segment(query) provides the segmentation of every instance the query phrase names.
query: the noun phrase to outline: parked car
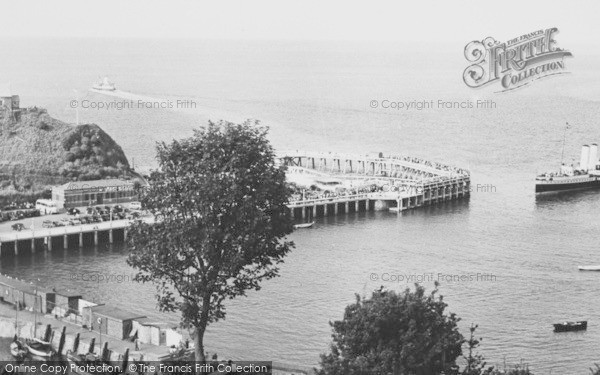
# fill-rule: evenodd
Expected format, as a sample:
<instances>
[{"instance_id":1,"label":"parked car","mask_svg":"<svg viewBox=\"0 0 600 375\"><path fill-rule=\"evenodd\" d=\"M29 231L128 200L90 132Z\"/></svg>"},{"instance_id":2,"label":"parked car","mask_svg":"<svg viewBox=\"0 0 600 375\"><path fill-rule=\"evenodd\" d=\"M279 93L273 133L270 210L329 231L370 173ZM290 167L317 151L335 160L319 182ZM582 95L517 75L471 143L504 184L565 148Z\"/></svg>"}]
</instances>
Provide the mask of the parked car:
<instances>
[{"instance_id":1,"label":"parked car","mask_svg":"<svg viewBox=\"0 0 600 375\"><path fill-rule=\"evenodd\" d=\"M76 208L69 208L67 211L68 214L71 215L75 215L80 213L80 210Z\"/></svg>"},{"instance_id":2,"label":"parked car","mask_svg":"<svg viewBox=\"0 0 600 375\"><path fill-rule=\"evenodd\" d=\"M11 226L13 230L17 231L21 231L26 228L25 227L22 223L16 223Z\"/></svg>"},{"instance_id":3,"label":"parked car","mask_svg":"<svg viewBox=\"0 0 600 375\"><path fill-rule=\"evenodd\" d=\"M133 210L141 210L142 208L141 202L137 201L134 201L129 203L129 208Z\"/></svg>"},{"instance_id":4,"label":"parked car","mask_svg":"<svg viewBox=\"0 0 600 375\"><path fill-rule=\"evenodd\" d=\"M56 227L64 226L65 224L61 221L52 221L53 226Z\"/></svg>"},{"instance_id":5,"label":"parked car","mask_svg":"<svg viewBox=\"0 0 600 375\"><path fill-rule=\"evenodd\" d=\"M109 221L110 219L110 215L106 214L102 214L101 217L103 221Z\"/></svg>"},{"instance_id":6,"label":"parked car","mask_svg":"<svg viewBox=\"0 0 600 375\"><path fill-rule=\"evenodd\" d=\"M71 225L75 226L77 225L81 225L82 223L82 221L80 219L74 218L69 221Z\"/></svg>"},{"instance_id":7,"label":"parked car","mask_svg":"<svg viewBox=\"0 0 600 375\"><path fill-rule=\"evenodd\" d=\"M62 226L66 226L73 225L69 222L71 221L67 218L64 218L59 221L62 223Z\"/></svg>"},{"instance_id":8,"label":"parked car","mask_svg":"<svg viewBox=\"0 0 600 375\"><path fill-rule=\"evenodd\" d=\"M43 220L42 227L45 228L51 228L55 226L53 221L49 220L45 220L44 222Z\"/></svg>"}]
</instances>

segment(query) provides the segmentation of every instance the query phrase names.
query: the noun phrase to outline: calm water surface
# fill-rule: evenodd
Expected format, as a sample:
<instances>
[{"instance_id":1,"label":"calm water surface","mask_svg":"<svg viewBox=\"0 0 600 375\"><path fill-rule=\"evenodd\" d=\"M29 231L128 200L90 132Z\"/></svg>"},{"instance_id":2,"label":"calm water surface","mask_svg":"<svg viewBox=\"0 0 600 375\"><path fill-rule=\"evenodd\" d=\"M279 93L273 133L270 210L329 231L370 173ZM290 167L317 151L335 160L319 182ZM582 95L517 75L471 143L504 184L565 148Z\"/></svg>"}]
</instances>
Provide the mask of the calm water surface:
<instances>
[{"instance_id":1,"label":"calm water surface","mask_svg":"<svg viewBox=\"0 0 600 375\"><path fill-rule=\"evenodd\" d=\"M595 68L599 59L581 54L572 62L573 75L543 81L511 95L468 90L462 83L462 46L443 46L444 64L432 63L427 48L388 45L305 43L246 43L59 40L51 43L0 41L0 47L12 48L13 60L0 60L0 69L13 72L10 79L24 104L42 106L64 121L74 121L75 113L68 105L70 99L114 100L85 91L99 74L108 74L122 90L163 99L189 98L198 102L198 110L80 110L82 120L101 124L139 166L153 166L154 142L191 135L191 128L222 117L238 120L252 117L271 127L271 138L276 148L363 152L391 152L412 155L471 168L473 185L492 185L493 191L474 191L470 200L399 214L382 212L354 214L318 220L314 228L290 235L297 245L281 269L281 277L264 283L261 291L229 303L227 319L209 328L207 340L209 350L249 359L268 359L314 366L330 344L330 321L342 318L344 307L353 301L355 293L367 294L381 285L401 291L412 283L374 281L371 275L490 274L494 279L462 282L443 281L440 289L451 311L462 317L463 334L472 322L480 325L481 351L492 364L526 361L538 373L584 373L598 358L597 344L600 340L599 274L577 272L578 264L599 264L600 193L588 192L537 199L533 193L533 179L537 172L554 169L559 163L564 122L574 124L568 134L565 154L567 162L578 159L580 144L600 141L599 87ZM153 288L129 282L98 283L81 280L81 274L133 275L125 263L126 250L119 245L1 258L0 272L80 292L90 299L117 305L177 323L177 316L161 314L154 309ZM398 111L369 108L369 100L474 100L479 97L496 101L496 110L450 110ZM588 332L560 335L552 333L552 323L566 320L589 319ZM425 287L432 288L432 280L424 280ZM415 53L407 60L406 47Z\"/></svg>"}]
</instances>

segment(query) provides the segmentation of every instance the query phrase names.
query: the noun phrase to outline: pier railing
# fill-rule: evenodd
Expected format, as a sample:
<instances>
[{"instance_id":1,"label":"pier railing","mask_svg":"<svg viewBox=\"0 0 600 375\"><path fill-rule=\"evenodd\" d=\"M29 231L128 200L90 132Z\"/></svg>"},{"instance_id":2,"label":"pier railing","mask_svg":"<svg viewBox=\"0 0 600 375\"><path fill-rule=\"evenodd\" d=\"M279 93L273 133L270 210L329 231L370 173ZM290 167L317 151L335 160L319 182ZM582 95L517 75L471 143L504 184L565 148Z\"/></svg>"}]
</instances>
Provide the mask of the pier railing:
<instances>
[{"instance_id":1,"label":"pier railing","mask_svg":"<svg viewBox=\"0 0 600 375\"><path fill-rule=\"evenodd\" d=\"M343 203L349 201L359 200L364 199L368 199L369 193L358 193L360 194L344 195L335 196L333 197L308 199L293 201L289 202L287 206L291 208L304 206L314 204L324 204Z\"/></svg>"},{"instance_id":2,"label":"pier railing","mask_svg":"<svg viewBox=\"0 0 600 375\"><path fill-rule=\"evenodd\" d=\"M72 226L63 226L48 228L43 228L35 229L27 228L20 231L6 232L0 233L0 242L9 242L23 240L27 240L50 237L55 237L63 235L71 235L83 233L91 233L97 231L107 231L113 229L120 229L127 228L130 224L132 220L124 219L88 224L83 224ZM154 219L151 217L146 217L141 219L148 223L153 223Z\"/></svg>"}]
</instances>

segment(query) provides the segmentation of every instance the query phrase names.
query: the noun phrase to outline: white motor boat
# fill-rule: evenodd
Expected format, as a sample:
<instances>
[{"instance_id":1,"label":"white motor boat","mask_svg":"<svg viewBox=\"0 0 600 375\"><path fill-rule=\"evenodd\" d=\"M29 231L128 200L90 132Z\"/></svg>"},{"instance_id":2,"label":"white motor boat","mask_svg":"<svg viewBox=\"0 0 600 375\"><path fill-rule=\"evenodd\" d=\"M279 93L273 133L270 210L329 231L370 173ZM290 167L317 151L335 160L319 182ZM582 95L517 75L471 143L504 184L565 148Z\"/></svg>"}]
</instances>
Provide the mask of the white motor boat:
<instances>
[{"instance_id":1,"label":"white motor boat","mask_svg":"<svg viewBox=\"0 0 600 375\"><path fill-rule=\"evenodd\" d=\"M96 83L91 87L96 90L107 91L115 91L116 87L114 83L110 82L106 76L104 78L100 78L97 83Z\"/></svg>"}]
</instances>

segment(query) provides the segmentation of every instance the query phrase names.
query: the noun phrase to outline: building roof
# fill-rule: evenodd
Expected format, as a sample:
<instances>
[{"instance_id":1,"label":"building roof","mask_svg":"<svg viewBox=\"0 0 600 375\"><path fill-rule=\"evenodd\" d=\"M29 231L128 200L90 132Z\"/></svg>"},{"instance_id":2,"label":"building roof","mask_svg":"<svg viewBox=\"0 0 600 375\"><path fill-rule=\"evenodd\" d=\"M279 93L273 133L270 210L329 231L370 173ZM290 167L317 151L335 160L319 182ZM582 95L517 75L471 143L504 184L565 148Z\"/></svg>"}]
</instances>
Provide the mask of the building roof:
<instances>
[{"instance_id":1,"label":"building roof","mask_svg":"<svg viewBox=\"0 0 600 375\"><path fill-rule=\"evenodd\" d=\"M177 329L177 325L161 321L158 321L145 317L141 318L134 319L136 320L135 321L144 326L150 326L165 329Z\"/></svg>"},{"instance_id":2,"label":"building roof","mask_svg":"<svg viewBox=\"0 0 600 375\"><path fill-rule=\"evenodd\" d=\"M104 179L102 180L78 181L69 182L60 186L62 188L66 190L76 190L90 188L113 187L134 185L132 180L108 179Z\"/></svg>"},{"instance_id":3,"label":"building roof","mask_svg":"<svg viewBox=\"0 0 600 375\"><path fill-rule=\"evenodd\" d=\"M110 318L122 321L129 320L141 318L145 318L146 316L141 314L128 311L113 307L114 306L103 305L94 306L90 307L93 313L99 315Z\"/></svg>"},{"instance_id":4,"label":"building roof","mask_svg":"<svg viewBox=\"0 0 600 375\"><path fill-rule=\"evenodd\" d=\"M9 83L3 83L5 84L0 84L0 97L12 97L12 95L11 88Z\"/></svg>"},{"instance_id":5,"label":"building roof","mask_svg":"<svg viewBox=\"0 0 600 375\"><path fill-rule=\"evenodd\" d=\"M82 297L83 296L79 293L73 291L67 290L58 290L54 289L54 293L57 295L69 298L76 298L81 299Z\"/></svg>"},{"instance_id":6,"label":"building roof","mask_svg":"<svg viewBox=\"0 0 600 375\"><path fill-rule=\"evenodd\" d=\"M0 275L0 284L2 284L18 290L25 293L32 295L36 293L40 295L51 292L53 292L42 287L36 286L35 284L26 282L26 281L14 278L4 275Z\"/></svg>"}]
</instances>

